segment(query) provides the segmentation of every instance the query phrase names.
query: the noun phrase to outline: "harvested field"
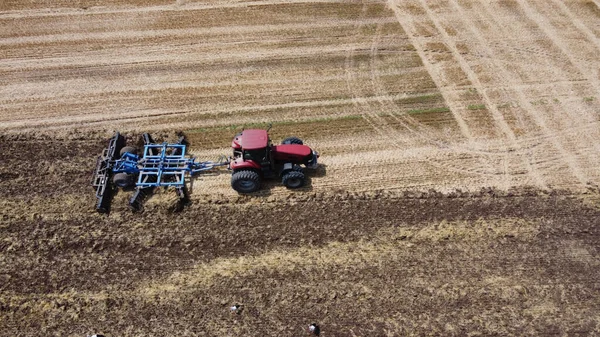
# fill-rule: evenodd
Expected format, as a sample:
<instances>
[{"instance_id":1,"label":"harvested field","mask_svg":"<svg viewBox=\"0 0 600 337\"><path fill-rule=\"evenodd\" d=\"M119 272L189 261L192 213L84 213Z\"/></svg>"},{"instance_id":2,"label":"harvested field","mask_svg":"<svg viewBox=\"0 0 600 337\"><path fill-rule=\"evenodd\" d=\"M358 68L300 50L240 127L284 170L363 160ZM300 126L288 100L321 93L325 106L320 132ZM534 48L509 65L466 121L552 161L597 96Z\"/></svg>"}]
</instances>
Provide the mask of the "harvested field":
<instances>
[{"instance_id":1,"label":"harvested field","mask_svg":"<svg viewBox=\"0 0 600 337\"><path fill-rule=\"evenodd\" d=\"M280 1L105 0L40 2L8 0L0 3L0 212L0 335L15 336L104 334L108 336L306 336L309 323L318 322L322 336L479 335L600 335L599 257L600 181L600 25L600 2L575 0L493 1L460 0ZM230 174L224 170L198 176L189 183L192 203L180 212L174 211L175 193L161 190L146 202L143 213L131 213L127 208L128 192L118 192L109 216L96 214L90 180L96 158L116 129L135 142L147 130L160 140L174 140L183 131L191 144L190 153L206 161L228 153L232 136L243 128L262 128L271 123L274 142L295 134L321 153L321 167L310 175L308 186L293 192L272 181L254 195L240 196L230 188ZM234 304L243 305L236 315L227 309Z\"/></svg>"}]
</instances>

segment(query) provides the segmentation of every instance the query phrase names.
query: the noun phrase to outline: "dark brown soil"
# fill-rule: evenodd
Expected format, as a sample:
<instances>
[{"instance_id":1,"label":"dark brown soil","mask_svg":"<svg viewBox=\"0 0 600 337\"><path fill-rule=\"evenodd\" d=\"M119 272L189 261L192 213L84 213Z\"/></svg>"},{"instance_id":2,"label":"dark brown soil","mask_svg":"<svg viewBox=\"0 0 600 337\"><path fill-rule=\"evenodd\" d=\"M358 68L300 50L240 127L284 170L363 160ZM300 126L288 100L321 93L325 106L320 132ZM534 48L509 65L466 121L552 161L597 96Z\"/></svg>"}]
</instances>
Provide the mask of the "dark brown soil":
<instances>
[{"instance_id":1,"label":"dark brown soil","mask_svg":"<svg viewBox=\"0 0 600 337\"><path fill-rule=\"evenodd\" d=\"M598 260L599 214L597 191L590 189L590 193L576 196L564 191L545 192L525 189L506 192L485 190L475 194L458 191L450 194L414 192L355 194L339 191L324 195L309 192L291 194L288 199L245 197L235 201L200 196L181 212L172 212L169 190L156 196L165 203L152 203L141 213L134 214L125 209L126 193L119 193L110 216L95 214L89 178L103 142L76 140L47 141L6 139L3 144L3 162L0 166L0 325L2 333L10 336L53 335L84 335L96 332L114 336L166 335L193 335L296 336L308 335L308 323L319 322L323 336L432 334L451 335L481 334L486 335L587 335L598 331L597 313L600 309ZM241 313L230 314L228 307L236 303L243 304Z\"/></svg>"}]
</instances>

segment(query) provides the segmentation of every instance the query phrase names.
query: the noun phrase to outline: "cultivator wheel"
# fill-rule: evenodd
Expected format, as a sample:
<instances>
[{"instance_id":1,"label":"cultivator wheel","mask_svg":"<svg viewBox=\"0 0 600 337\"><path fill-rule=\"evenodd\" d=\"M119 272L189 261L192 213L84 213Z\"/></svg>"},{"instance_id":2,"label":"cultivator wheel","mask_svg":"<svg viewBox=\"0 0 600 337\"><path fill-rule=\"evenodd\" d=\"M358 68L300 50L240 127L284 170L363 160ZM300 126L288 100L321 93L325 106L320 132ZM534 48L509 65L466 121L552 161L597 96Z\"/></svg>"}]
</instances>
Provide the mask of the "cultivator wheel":
<instances>
[{"instance_id":1,"label":"cultivator wheel","mask_svg":"<svg viewBox=\"0 0 600 337\"><path fill-rule=\"evenodd\" d=\"M113 183L117 186L122 188L126 188L131 187L135 185L135 179L134 175L125 173L118 173L113 176Z\"/></svg>"},{"instance_id":2,"label":"cultivator wheel","mask_svg":"<svg viewBox=\"0 0 600 337\"><path fill-rule=\"evenodd\" d=\"M243 170L232 173L231 184L233 189L240 193L251 193L257 191L260 187L260 176L257 172L248 170Z\"/></svg>"},{"instance_id":3,"label":"cultivator wheel","mask_svg":"<svg viewBox=\"0 0 600 337\"><path fill-rule=\"evenodd\" d=\"M135 192L131 198L129 202L129 206L131 210L135 212L139 212L143 210L143 206L144 202L149 196L153 194L155 187L147 187L145 188L137 188Z\"/></svg>"},{"instance_id":4,"label":"cultivator wheel","mask_svg":"<svg viewBox=\"0 0 600 337\"><path fill-rule=\"evenodd\" d=\"M126 146L122 148L120 152L120 154L121 158L125 153L129 153L137 155L138 153L138 152L137 148L130 146Z\"/></svg>"}]
</instances>

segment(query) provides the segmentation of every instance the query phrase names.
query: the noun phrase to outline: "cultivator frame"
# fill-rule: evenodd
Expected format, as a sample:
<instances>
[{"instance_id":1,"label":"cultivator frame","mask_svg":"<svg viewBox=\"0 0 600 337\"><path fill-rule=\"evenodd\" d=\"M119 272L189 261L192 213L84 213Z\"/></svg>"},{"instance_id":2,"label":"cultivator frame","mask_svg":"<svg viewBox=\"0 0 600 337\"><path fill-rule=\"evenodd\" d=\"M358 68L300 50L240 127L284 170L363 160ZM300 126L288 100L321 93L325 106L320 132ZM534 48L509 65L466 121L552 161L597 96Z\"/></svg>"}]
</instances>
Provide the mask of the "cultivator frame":
<instances>
[{"instance_id":1,"label":"cultivator frame","mask_svg":"<svg viewBox=\"0 0 600 337\"><path fill-rule=\"evenodd\" d=\"M152 194L156 187L175 187L179 200L179 205L184 205L190 200L185 183L185 177L188 173L192 176L203 171L211 170L216 167L228 165L229 161L223 157L217 162L208 161L202 162L196 162L195 158L186 156L186 149L187 145L183 136L177 143L156 143L148 133L143 134L144 147L141 155L129 152L121 153L126 144L125 138L117 132L110 140L108 146L98 158L92 182L92 186L96 189L96 195L97 201L96 210L101 213L109 213L112 197L119 187L125 188L131 187L136 189L129 202L130 207L135 211L141 210L146 197ZM118 174L124 175L130 178L134 178L135 182L128 186L121 185L117 186L112 179Z\"/></svg>"}]
</instances>

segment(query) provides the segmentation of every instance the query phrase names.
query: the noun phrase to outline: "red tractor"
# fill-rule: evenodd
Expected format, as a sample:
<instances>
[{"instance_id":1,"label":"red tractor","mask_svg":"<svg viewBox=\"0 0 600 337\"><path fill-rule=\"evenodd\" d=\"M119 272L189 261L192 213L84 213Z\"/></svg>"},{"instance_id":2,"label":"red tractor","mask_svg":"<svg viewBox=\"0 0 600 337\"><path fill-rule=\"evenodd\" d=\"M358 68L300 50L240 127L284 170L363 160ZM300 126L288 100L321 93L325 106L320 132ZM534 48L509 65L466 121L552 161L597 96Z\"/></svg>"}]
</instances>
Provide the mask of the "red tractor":
<instances>
[{"instance_id":1,"label":"red tractor","mask_svg":"<svg viewBox=\"0 0 600 337\"><path fill-rule=\"evenodd\" d=\"M311 169L317 169L317 160L320 154L303 144L302 140L296 137L289 137L283 140L280 145L273 145L268 134L268 130L249 129L237 134L232 141L233 157L230 163L230 167L233 171L231 182L232 188L240 193L250 193L259 190L263 178L281 177L283 185L290 189L302 187L306 181L302 165Z\"/></svg>"}]
</instances>

